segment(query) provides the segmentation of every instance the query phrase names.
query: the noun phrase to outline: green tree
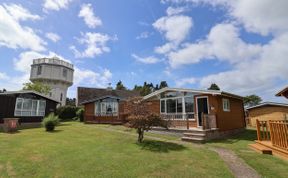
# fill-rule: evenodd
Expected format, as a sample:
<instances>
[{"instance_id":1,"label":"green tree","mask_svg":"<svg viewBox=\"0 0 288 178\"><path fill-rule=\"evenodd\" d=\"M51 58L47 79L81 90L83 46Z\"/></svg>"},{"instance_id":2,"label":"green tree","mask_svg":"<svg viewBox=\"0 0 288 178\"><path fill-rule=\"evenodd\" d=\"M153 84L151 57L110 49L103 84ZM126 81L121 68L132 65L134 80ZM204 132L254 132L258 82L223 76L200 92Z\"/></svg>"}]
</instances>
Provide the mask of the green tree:
<instances>
[{"instance_id":1,"label":"green tree","mask_svg":"<svg viewBox=\"0 0 288 178\"><path fill-rule=\"evenodd\" d=\"M248 106L253 106L258 104L262 101L261 97L258 96L254 94L253 95L249 95L244 97L244 105L250 107Z\"/></svg>"},{"instance_id":2,"label":"green tree","mask_svg":"<svg viewBox=\"0 0 288 178\"><path fill-rule=\"evenodd\" d=\"M121 80L120 79L116 85L116 90L127 90L127 89L123 84Z\"/></svg>"},{"instance_id":3,"label":"green tree","mask_svg":"<svg viewBox=\"0 0 288 178\"><path fill-rule=\"evenodd\" d=\"M167 87L168 87L168 85L166 81L161 81L160 84L159 89L161 89Z\"/></svg>"},{"instance_id":4,"label":"green tree","mask_svg":"<svg viewBox=\"0 0 288 178\"><path fill-rule=\"evenodd\" d=\"M148 103L142 100L142 98L135 97L127 101L126 104L128 109L127 113L128 117L128 122L127 126L131 128L135 128L137 130L138 136L138 141L140 144L143 140L144 136L144 131L149 131L152 127L156 126L168 128L168 126L169 122L161 118L160 116L150 112L149 108Z\"/></svg>"},{"instance_id":5,"label":"green tree","mask_svg":"<svg viewBox=\"0 0 288 178\"><path fill-rule=\"evenodd\" d=\"M220 90L220 88L217 84L213 83L212 83L210 87L209 86L208 90Z\"/></svg>"},{"instance_id":6,"label":"green tree","mask_svg":"<svg viewBox=\"0 0 288 178\"><path fill-rule=\"evenodd\" d=\"M47 95L51 91L51 87L42 83L43 82L30 82L28 83L24 83L23 86L24 84L23 90L32 90L37 92L40 93Z\"/></svg>"}]
</instances>

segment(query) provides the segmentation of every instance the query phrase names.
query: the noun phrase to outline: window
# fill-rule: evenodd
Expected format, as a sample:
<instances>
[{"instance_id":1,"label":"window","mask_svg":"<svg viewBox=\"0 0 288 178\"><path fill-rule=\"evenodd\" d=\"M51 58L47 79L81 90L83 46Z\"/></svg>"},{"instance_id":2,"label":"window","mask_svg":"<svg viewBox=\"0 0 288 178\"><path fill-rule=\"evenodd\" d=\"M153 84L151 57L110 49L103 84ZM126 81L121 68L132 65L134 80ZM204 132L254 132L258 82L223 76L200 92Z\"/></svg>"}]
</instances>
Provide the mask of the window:
<instances>
[{"instance_id":1,"label":"window","mask_svg":"<svg viewBox=\"0 0 288 178\"><path fill-rule=\"evenodd\" d=\"M41 75L42 71L42 66L38 66L37 71L37 75Z\"/></svg>"},{"instance_id":2,"label":"window","mask_svg":"<svg viewBox=\"0 0 288 178\"><path fill-rule=\"evenodd\" d=\"M60 97L60 101L64 100L63 99L63 94L61 92Z\"/></svg>"},{"instance_id":3,"label":"window","mask_svg":"<svg viewBox=\"0 0 288 178\"><path fill-rule=\"evenodd\" d=\"M230 103L229 99L224 99L222 100L223 104L223 111L230 111Z\"/></svg>"},{"instance_id":4,"label":"window","mask_svg":"<svg viewBox=\"0 0 288 178\"><path fill-rule=\"evenodd\" d=\"M178 98L177 101L177 113L182 113L183 109L182 104L182 98Z\"/></svg>"},{"instance_id":5,"label":"window","mask_svg":"<svg viewBox=\"0 0 288 178\"><path fill-rule=\"evenodd\" d=\"M192 97L185 97L185 109L186 113L194 113L194 98Z\"/></svg>"},{"instance_id":6,"label":"window","mask_svg":"<svg viewBox=\"0 0 288 178\"><path fill-rule=\"evenodd\" d=\"M167 99L166 102L166 112L169 113L176 113L176 99Z\"/></svg>"},{"instance_id":7,"label":"window","mask_svg":"<svg viewBox=\"0 0 288 178\"><path fill-rule=\"evenodd\" d=\"M44 100L37 100L22 98L17 98L16 101L15 109L14 114L16 116L43 116L45 115L46 101Z\"/></svg>"},{"instance_id":8,"label":"window","mask_svg":"<svg viewBox=\"0 0 288 178\"><path fill-rule=\"evenodd\" d=\"M165 100L161 100L160 105L161 109L161 113L165 113Z\"/></svg>"},{"instance_id":9,"label":"window","mask_svg":"<svg viewBox=\"0 0 288 178\"><path fill-rule=\"evenodd\" d=\"M63 69L63 77L65 77L66 79L67 75L67 69Z\"/></svg>"},{"instance_id":10,"label":"window","mask_svg":"<svg viewBox=\"0 0 288 178\"><path fill-rule=\"evenodd\" d=\"M118 101L116 99L106 98L108 99L104 99L101 101L96 101L95 104L95 115L118 115Z\"/></svg>"}]
</instances>

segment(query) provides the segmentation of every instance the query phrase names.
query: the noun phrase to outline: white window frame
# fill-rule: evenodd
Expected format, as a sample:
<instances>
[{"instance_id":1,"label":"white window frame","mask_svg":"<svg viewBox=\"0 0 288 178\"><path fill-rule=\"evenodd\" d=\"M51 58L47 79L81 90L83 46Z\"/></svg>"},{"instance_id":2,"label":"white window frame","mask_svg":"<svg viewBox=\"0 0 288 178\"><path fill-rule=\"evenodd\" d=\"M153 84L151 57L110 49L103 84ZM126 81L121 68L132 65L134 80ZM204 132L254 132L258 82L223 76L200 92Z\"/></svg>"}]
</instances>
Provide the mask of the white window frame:
<instances>
[{"instance_id":1,"label":"white window frame","mask_svg":"<svg viewBox=\"0 0 288 178\"><path fill-rule=\"evenodd\" d=\"M165 98L161 98L160 101L160 114L164 115L175 114L183 114L183 118L181 119L173 119L176 120L182 120L186 119L184 117L185 114L194 114L194 119L188 119L192 121L193 121L197 120L195 118L195 109L194 112L186 112L185 102L185 98L187 97L191 98L189 97L195 98L192 96L186 96L182 95L184 96L171 97ZM167 103L166 105L168 99L172 99L174 100L175 98L176 102L176 112L174 113L167 113ZM177 101L178 99L182 99L182 112L180 113L177 112ZM164 107L165 112L161 112L161 103L163 100L165 105Z\"/></svg>"},{"instance_id":2,"label":"white window frame","mask_svg":"<svg viewBox=\"0 0 288 178\"><path fill-rule=\"evenodd\" d=\"M117 100L110 102L112 101L106 102L108 101L101 101L97 100L96 102L95 100L94 107L95 105L94 114L96 116L111 116L111 114L107 114L107 110L106 110L108 102L109 103L111 103L112 109L112 116L118 116L119 112L119 102ZM100 112L96 111L98 110L98 102L100 107ZM114 108L114 112L113 110Z\"/></svg>"},{"instance_id":3,"label":"white window frame","mask_svg":"<svg viewBox=\"0 0 288 178\"><path fill-rule=\"evenodd\" d=\"M36 117L38 116L42 117L45 116L46 105L46 101L44 100L38 100L26 98L24 98L18 97L20 98L16 98L16 100L14 112L14 116L32 117ZM23 109L23 105L24 101L28 101L30 100L31 102L31 108L29 109ZM33 104L37 103L36 106L36 113L33 109ZM43 108L43 110L40 110L40 103L44 103ZM18 102L20 102L21 100L21 108L17 108Z\"/></svg>"},{"instance_id":4,"label":"white window frame","mask_svg":"<svg viewBox=\"0 0 288 178\"><path fill-rule=\"evenodd\" d=\"M223 97L222 102L223 111L228 112L230 112L230 100L226 98L224 98Z\"/></svg>"}]
</instances>

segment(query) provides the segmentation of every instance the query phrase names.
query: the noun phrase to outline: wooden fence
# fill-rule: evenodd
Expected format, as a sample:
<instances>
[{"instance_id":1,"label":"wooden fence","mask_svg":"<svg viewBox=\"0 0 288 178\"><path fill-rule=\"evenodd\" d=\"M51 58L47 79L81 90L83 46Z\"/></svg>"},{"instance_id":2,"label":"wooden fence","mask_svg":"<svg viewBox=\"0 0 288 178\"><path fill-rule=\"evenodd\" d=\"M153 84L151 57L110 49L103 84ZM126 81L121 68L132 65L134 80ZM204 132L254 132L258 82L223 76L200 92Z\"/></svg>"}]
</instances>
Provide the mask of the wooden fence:
<instances>
[{"instance_id":1,"label":"wooden fence","mask_svg":"<svg viewBox=\"0 0 288 178\"><path fill-rule=\"evenodd\" d=\"M288 122L282 121L269 121L269 125L270 129L271 139L272 145L286 150L288 151Z\"/></svg>"},{"instance_id":2,"label":"wooden fence","mask_svg":"<svg viewBox=\"0 0 288 178\"><path fill-rule=\"evenodd\" d=\"M288 151L288 122L286 121L280 120L282 121L262 121L256 120L257 136L258 140L261 141L271 141L273 146L283 149Z\"/></svg>"}]
</instances>

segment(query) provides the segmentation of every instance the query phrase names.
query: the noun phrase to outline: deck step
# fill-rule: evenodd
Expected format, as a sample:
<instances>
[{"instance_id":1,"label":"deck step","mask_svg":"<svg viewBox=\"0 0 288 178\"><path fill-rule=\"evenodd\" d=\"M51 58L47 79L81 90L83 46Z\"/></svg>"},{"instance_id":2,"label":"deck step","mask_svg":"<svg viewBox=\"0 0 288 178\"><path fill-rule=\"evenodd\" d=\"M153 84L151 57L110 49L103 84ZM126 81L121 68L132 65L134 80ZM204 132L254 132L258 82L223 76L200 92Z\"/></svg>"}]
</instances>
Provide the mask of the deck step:
<instances>
[{"instance_id":1,"label":"deck step","mask_svg":"<svg viewBox=\"0 0 288 178\"><path fill-rule=\"evenodd\" d=\"M268 154L272 155L272 150L269 148L260 144L256 143L252 144L249 144L249 147L256 151L261 153L264 154Z\"/></svg>"},{"instance_id":2,"label":"deck step","mask_svg":"<svg viewBox=\"0 0 288 178\"><path fill-rule=\"evenodd\" d=\"M200 136L204 137L207 135L204 133L196 133L187 132L183 133L184 135L185 136L197 136L202 137Z\"/></svg>"},{"instance_id":3,"label":"deck step","mask_svg":"<svg viewBox=\"0 0 288 178\"><path fill-rule=\"evenodd\" d=\"M205 139L204 138L192 137L182 137L181 140L184 141L197 143L201 143L205 142Z\"/></svg>"}]
</instances>

